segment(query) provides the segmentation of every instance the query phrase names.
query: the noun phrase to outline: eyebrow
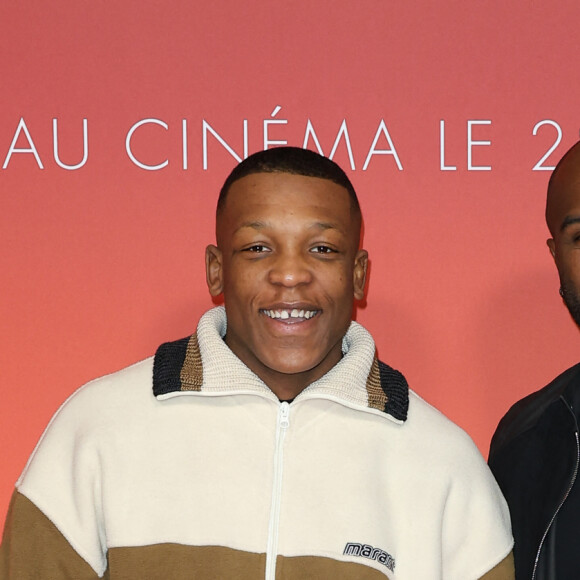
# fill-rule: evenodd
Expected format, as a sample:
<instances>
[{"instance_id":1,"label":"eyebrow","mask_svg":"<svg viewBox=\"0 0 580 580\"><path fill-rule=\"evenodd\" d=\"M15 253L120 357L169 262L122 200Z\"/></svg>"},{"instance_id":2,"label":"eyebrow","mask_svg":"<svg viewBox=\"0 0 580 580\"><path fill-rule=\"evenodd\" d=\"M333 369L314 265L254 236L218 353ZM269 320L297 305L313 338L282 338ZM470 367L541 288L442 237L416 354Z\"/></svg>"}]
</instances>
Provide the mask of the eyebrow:
<instances>
[{"instance_id":1,"label":"eyebrow","mask_svg":"<svg viewBox=\"0 0 580 580\"><path fill-rule=\"evenodd\" d=\"M241 224L236 230L236 232L246 228L261 230L266 229L273 226L270 223L261 221L253 221ZM313 229L326 230L333 229L342 232L342 229L338 225L331 222L315 222L309 226L309 229Z\"/></svg>"},{"instance_id":2,"label":"eyebrow","mask_svg":"<svg viewBox=\"0 0 580 580\"><path fill-rule=\"evenodd\" d=\"M563 221L560 227L560 231L562 232L569 226L578 223L580 223L580 216L567 216Z\"/></svg>"},{"instance_id":3,"label":"eyebrow","mask_svg":"<svg viewBox=\"0 0 580 580\"><path fill-rule=\"evenodd\" d=\"M268 227L268 224L264 222L256 221L252 221L254 222L247 222L242 224L235 230L236 232L241 230L245 228L248 228L260 230L265 228Z\"/></svg>"}]
</instances>

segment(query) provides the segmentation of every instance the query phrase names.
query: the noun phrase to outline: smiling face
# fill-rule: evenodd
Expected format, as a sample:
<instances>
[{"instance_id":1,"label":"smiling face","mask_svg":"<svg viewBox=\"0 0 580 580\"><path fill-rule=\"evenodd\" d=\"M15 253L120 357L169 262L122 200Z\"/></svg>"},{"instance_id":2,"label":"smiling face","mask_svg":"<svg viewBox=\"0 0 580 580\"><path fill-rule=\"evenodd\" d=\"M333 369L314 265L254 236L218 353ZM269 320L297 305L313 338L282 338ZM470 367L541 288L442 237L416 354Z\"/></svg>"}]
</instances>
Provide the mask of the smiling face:
<instances>
[{"instance_id":1,"label":"smiling face","mask_svg":"<svg viewBox=\"0 0 580 580\"><path fill-rule=\"evenodd\" d=\"M546 211L547 222L552 236L547 242L551 253L555 261L559 273L562 297L576 324L580 326L580 144L576 144L563 158L558 165L550 181Z\"/></svg>"},{"instance_id":2,"label":"smiling face","mask_svg":"<svg viewBox=\"0 0 580 580\"><path fill-rule=\"evenodd\" d=\"M218 214L217 233L218 246L207 246L206 257L208 287L212 295L224 294L227 322L226 342L232 351L282 399L292 398L331 369L342 357L342 339L350 324L354 299L363 299L368 253L359 249L360 220L353 210L347 190L329 180L286 173L274 172L248 175L232 183L224 209Z\"/></svg>"}]
</instances>

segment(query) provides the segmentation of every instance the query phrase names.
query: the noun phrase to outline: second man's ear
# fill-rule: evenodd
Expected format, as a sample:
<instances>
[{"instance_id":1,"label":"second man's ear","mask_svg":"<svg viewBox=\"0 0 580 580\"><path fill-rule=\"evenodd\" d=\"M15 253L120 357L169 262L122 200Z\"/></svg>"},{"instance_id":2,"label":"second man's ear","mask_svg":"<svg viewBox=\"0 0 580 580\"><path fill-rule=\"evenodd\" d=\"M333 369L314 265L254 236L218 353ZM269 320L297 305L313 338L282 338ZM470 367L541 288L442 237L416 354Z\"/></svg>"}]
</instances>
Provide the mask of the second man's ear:
<instances>
[{"instance_id":1,"label":"second man's ear","mask_svg":"<svg viewBox=\"0 0 580 580\"><path fill-rule=\"evenodd\" d=\"M555 243L553 239L552 238L548 238L546 244L547 242L548 247L553 258L555 258Z\"/></svg>"},{"instance_id":2,"label":"second man's ear","mask_svg":"<svg viewBox=\"0 0 580 580\"><path fill-rule=\"evenodd\" d=\"M206 248L205 256L206 274L206 279L210 295L215 297L223 292L223 279L222 256L221 250L217 246L209 244Z\"/></svg>"}]
</instances>

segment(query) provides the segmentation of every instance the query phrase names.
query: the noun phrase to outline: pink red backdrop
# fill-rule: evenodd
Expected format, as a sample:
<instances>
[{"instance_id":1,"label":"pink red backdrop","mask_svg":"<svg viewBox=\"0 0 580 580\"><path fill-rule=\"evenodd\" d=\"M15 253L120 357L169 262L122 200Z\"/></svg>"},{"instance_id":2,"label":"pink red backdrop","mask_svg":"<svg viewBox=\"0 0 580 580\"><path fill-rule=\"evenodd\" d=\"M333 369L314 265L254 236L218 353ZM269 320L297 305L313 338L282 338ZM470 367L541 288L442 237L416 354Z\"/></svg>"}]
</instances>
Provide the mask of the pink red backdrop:
<instances>
[{"instance_id":1,"label":"pink red backdrop","mask_svg":"<svg viewBox=\"0 0 580 580\"><path fill-rule=\"evenodd\" d=\"M544 196L550 168L579 135L580 78L578 72L580 4L576 1L396 2L365 0L357 3L299 0L291 3L158 1L118 2L58 0L51 2L11 2L0 6L0 273L0 441L1 447L0 518L2 522L13 485L49 418L65 398L83 382L149 356L160 342L191 334L201 313L212 305L204 283L203 249L213 238L213 215L218 187L237 160L249 152L285 143L319 149L349 170L365 212L365 245L372 257L369 299L357 316L375 335L381 358L403 371L414 389L468 431L485 455L496 423L510 404L579 360L577 331L559 300L557 276L545 245Z\"/></svg>"}]
</instances>

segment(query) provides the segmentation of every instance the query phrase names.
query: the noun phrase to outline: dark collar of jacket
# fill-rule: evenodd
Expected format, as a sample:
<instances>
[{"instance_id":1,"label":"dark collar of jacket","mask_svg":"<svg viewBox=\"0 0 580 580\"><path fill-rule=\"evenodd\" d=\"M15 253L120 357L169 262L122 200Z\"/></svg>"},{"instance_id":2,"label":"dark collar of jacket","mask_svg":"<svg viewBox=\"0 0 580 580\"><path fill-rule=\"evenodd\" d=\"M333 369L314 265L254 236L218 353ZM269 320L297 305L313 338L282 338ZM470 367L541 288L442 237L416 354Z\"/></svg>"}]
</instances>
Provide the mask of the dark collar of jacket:
<instances>
[{"instance_id":1,"label":"dark collar of jacket","mask_svg":"<svg viewBox=\"0 0 580 580\"><path fill-rule=\"evenodd\" d=\"M500 422L491 442L489 458L489 464L509 505L515 542L514 551L517 579L531 579L537 552L543 537L560 503L564 498L573 475L577 459L577 453L575 433L576 422L569 403L580 395L580 363L564 372L545 387L515 403ZM542 567L549 565L549 550L542 549Z\"/></svg>"},{"instance_id":2,"label":"dark collar of jacket","mask_svg":"<svg viewBox=\"0 0 580 580\"><path fill-rule=\"evenodd\" d=\"M203 394L203 364L196 333L192 335L177 341L162 344L157 350L154 360L153 381L153 392L156 397L183 391L198 391ZM375 358L366 381L366 388L368 395L368 407L379 410L391 416L398 421L406 421L409 404L409 389L406 379L401 373Z\"/></svg>"}]
</instances>

